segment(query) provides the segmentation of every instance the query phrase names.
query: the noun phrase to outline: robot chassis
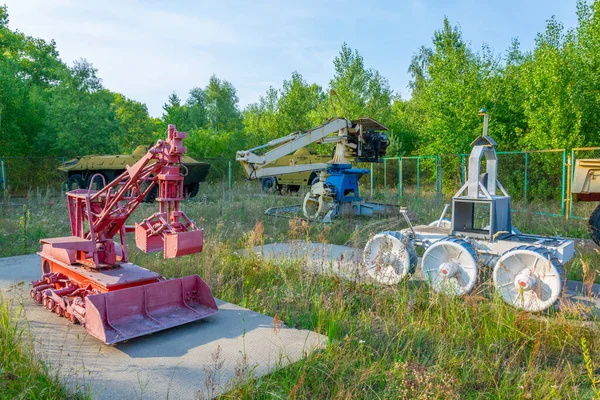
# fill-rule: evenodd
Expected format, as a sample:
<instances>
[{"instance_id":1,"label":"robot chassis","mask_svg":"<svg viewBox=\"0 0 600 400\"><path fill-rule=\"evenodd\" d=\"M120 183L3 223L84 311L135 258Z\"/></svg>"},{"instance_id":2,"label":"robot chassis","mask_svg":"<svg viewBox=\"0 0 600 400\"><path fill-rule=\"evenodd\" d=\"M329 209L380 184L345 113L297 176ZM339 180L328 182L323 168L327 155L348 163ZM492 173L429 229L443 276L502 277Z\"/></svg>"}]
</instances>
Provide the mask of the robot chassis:
<instances>
[{"instance_id":1,"label":"robot chassis","mask_svg":"<svg viewBox=\"0 0 600 400\"><path fill-rule=\"evenodd\" d=\"M139 160L113 181L104 185L101 190L77 189L67 193L72 236L41 239L42 278L32 283L30 294L33 299L58 316L67 318L70 322L81 324L89 333L109 345L208 317L219 311L207 284L197 274L168 280L159 274L129 262L126 242L127 232L135 233L136 245L144 252L163 251L165 259L201 252L203 247L203 231L179 209L179 203L183 198L183 177L180 173L181 156L187 151L181 142L188 134L176 130L175 125L169 125L166 140L160 140ZM156 184L158 188L159 211L134 226L126 226L125 222ZM90 179L102 178L99 174Z\"/></svg>"},{"instance_id":2,"label":"robot chassis","mask_svg":"<svg viewBox=\"0 0 600 400\"><path fill-rule=\"evenodd\" d=\"M452 199L452 221L444 219L448 205L444 209L440 219L426 226L412 226L404 208L402 214L410 227L401 231L387 231L377 234L370 239L364 250L364 258L368 274L379 283L393 285L415 272L418 262L415 246L425 249L421 262L423 277L435 291L457 296L469 294L477 284L480 267L493 267L493 284L503 301L519 309L531 312L538 312L550 308L558 299L563 289L564 279L563 265L574 257L574 242L565 238L522 234L511 226L510 197L497 179L497 167L496 142L487 135L488 117L483 109L484 123L483 135L475 140L469 159L468 180ZM485 227L476 217L479 213L490 217ZM480 176L481 162L484 156L486 163L486 173Z\"/></svg>"},{"instance_id":3,"label":"robot chassis","mask_svg":"<svg viewBox=\"0 0 600 400\"><path fill-rule=\"evenodd\" d=\"M302 206L302 210L305 217L310 220L316 220L328 223L332 222L333 218L339 215L357 215L370 216L380 213L390 214L397 210L397 206L365 201L359 195L359 189L358 182L363 175L371 173L368 169L354 168L348 163L329 164L326 170L320 173L318 182L312 185L309 192L305 196Z\"/></svg>"}]
</instances>

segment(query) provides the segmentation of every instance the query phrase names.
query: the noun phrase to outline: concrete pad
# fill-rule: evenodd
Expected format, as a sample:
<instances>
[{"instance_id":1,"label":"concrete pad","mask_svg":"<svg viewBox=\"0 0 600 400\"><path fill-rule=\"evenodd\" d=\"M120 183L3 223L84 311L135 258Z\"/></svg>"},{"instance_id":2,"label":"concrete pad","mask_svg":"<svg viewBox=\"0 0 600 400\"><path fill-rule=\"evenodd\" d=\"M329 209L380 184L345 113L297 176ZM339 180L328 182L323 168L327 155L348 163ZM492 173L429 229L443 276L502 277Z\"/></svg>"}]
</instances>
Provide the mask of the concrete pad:
<instances>
[{"instance_id":1,"label":"concrete pad","mask_svg":"<svg viewBox=\"0 0 600 400\"><path fill-rule=\"evenodd\" d=\"M301 261L309 271L321 274L334 275L338 276L351 280L363 280L367 279L367 275L362 263L362 250L339 245L316 243L301 241L291 241L293 242L267 244L255 247L253 252L265 260L290 261Z\"/></svg>"},{"instance_id":2,"label":"concrete pad","mask_svg":"<svg viewBox=\"0 0 600 400\"><path fill-rule=\"evenodd\" d=\"M253 248L254 253L265 259L295 261L304 262L308 271L323 274L332 274L345 279L367 281L371 279L366 272L362 257L362 250L339 245L294 241L292 242L267 244ZM600 284L585 285L580 282L568 280L563 294L559 300L558 306L570 310L583 318L587 318L591 316L600 317ZM419 265L410 280L423 281L419 257Z\"/></svg>"},{"instance_id":3,"label":"concrete pad","mask_svg":"<svg viewBox=\"0 0 600 400\"><path fill-rule=\"evenodd\" d=\"M39 355L61 374L69 385L86 385L91 391L93 398L104 399L136 398L153 399L198 399L211 398L223 393L241 381L270 373L275 369L297 361L326 344L326 337L307 330L292 329L274 324L273 318L218 300L219 311L216 315L203 320L111 346L105 345L90 335L79 325L72 325L64 318L59 318L33 302L29 297L29 281L37 279L41 276L40 259L36 254L16 257L0 258L0 294L22 302L29 329Z\"/></svg>"}]
</instances>

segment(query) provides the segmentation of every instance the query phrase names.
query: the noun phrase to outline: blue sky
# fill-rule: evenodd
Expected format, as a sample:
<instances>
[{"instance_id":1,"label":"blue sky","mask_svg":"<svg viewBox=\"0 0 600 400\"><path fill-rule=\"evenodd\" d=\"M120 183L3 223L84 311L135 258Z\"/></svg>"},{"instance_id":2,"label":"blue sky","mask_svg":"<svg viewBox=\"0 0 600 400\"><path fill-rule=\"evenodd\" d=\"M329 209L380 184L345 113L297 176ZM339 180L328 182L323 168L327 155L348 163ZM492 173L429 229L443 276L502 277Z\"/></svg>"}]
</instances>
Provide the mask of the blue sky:
<instances>
[{"instance_id":1,"label":"blue sky","mask_svg":"<svg viewBox=\"0 0 600 400\"><path fill-rule=\"evenodd\" d=\"M407 98L409 77L407 70L413 53L422 45L430 46L434 30L440 29L445 14L453 25L460 24L465 39L476 51L486 42L497 53L504 53L513 38L518 37L523 50L532 50L537 33L544 30L547 20L554 15L568 28L576 26L576 0L435 1L431 0L382 1L208 1L50 0L4 0L8 7L10 26L32 36L55 40L62 59L69 64L75 59L86 58L95 65L106 87L147 104L151 115L160 116L167 97L174 89L183 100L193 86L205 87L211 74L232 82L237 89L241 107L256 101L271 85L277 88L297 69L309 83L315 82L326 87L333 74L332 61L345 41L364 57L366 66L375 68L388 79L393 90Z\"/></svg>"}]
</instances>

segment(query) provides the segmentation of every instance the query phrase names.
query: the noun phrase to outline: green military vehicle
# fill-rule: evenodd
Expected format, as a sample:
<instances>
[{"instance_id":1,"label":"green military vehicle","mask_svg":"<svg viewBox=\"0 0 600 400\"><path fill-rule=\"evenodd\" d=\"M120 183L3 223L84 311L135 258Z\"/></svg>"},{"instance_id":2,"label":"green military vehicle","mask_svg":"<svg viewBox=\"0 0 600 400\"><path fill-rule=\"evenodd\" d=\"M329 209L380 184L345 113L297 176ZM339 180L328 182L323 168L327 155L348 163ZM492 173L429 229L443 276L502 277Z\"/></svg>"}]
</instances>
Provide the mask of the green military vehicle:
<instances>
[{"instance_id":1,"label":"green military vehicle","mask_svg":"<svg viewBox=\"0 0 600 400\"><path fill-rule=\"evenodd\" d=\"M91 155L79 157L65 162L58 169L67 174L67 186L68 190L80 188L89 188L91 183L93 189L98 189L102 187L104 182L109 183L125 171L127 165L132 165L147 153L147 146L140 145L129 155ZM209 171L210 164L197 161L192 158L187 156L182 156L182 174L185 175L183 185L185 197L193 197L197 195L199 190L199 183L204 182ZM149 202L153 202L157 195L158 189L156 185L151 192L146 197L145 201ZM104 177L104 181L98 174L100 174ZM94 178L94 182L90 181Z\"/></svg>"},{"instance_id":2,"label":"green military vehicle","mask_svg":"<svg viewBox=\"0 0 600 400\"><path fill-rule=\"evenodd\" d=\"M280 193L297 192L303 187L309 186L318 179L319 170L313 171L299 172L265 177L261 178L261 185L262 189L265 193L282 192ZM321 155L311 150L305 148L301 148L292 154L279 159L266 165L265 167L278 167L289 166L293 164L297 165L314 164L325 164L331 161L332 155Z\"/></svg>"}]
</instances>

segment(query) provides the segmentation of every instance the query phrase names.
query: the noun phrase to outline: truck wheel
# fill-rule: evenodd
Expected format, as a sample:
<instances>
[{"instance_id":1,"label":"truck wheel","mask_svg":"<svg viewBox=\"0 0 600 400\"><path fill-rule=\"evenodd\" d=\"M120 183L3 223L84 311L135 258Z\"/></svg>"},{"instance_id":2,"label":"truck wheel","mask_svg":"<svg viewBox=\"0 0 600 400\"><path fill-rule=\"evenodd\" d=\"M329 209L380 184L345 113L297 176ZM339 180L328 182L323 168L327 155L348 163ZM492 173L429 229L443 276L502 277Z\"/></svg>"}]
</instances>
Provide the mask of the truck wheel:
<instances>
[{"instance_id":1,"label":"truck wheel","mask_svg":"<svg viewBox=\"0 0 600 400\"><path fill-rule=\"evenodd\" d=\"M261 179L261 184L263 192L268 194L273 193L277 190L277 182L275 177L267 177Z\"/></svg>"},{"instance_id":2,"label":"truck wheel","mask_svg":"<svg viewBox=\"0 0 600 400\"><path fill-rule=\"evenodd\" d=\"M199 183L197 182L184 186L184 197L194 198L198 193L199 191Z\"/></svg>"},{"instance_id":3,"label":"truck wheel","mask_svg":"<svg viewBox=\"0 0 600 400\"><path fill-rule=\"evenodd\" d=\"M104 181L106 181L106 177L103 182L103 178L96 174L93 174L88 177L85 188L90 188L90 183L93 190L99 190L103 188L104 186ZM93 179L93 184L92 181L92 177Z\"/></svg>"},{"instance_id":4,"label":"truck wheel","mask_svg":"<svg viewBox=\"0 0 600 400\"><path fill-rule=\"evenodd\" d=\"M600 205L598 205L591 215L588 222L588 228L590 232L592 238L595 243L600 246Z\"/></svg>"},{"instance_id":5,"label":"truck wheel","mask_svg":"<svg viewBox=\"0 0 600 400\"><path fill-rule=\"evenodd\" d=\"M68 179L67 186L68 190L82 189L85 188L85 180L84 180L82 175L80 174L72 174Z\"/></svg>"},{"instance_id":6,"label":"truck wheel","mask_svg":"<svg viewBox=\"0 0 600 400\"><path fill-rule=\"evenodd\" d=\"M315 172L312 172L308 180L308 184L311 186L318 182L319 182L320 178L319 173Z\"/></svg>"}]
</instances>

